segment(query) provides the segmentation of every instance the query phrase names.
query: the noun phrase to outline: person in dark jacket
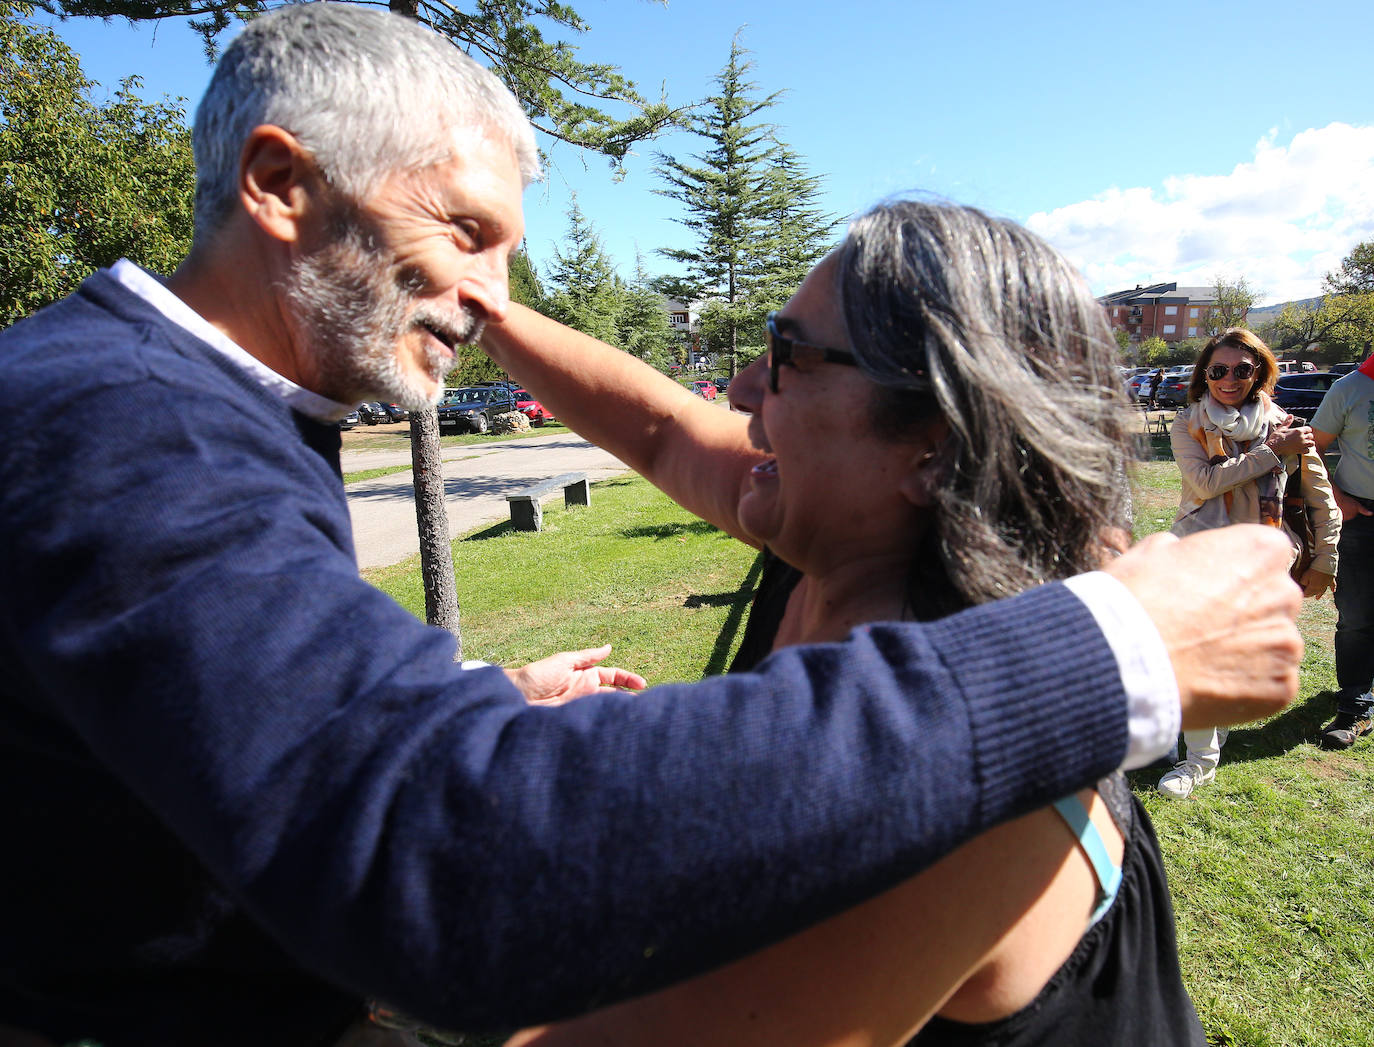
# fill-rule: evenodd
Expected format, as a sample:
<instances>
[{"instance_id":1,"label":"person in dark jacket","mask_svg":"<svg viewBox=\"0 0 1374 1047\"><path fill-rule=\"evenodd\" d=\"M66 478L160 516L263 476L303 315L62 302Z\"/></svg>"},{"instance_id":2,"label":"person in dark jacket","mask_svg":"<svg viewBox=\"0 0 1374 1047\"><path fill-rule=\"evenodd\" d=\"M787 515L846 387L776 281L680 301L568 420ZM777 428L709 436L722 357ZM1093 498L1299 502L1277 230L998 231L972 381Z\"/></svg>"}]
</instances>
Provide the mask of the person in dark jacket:
<instances>
[{"instance_id":1,"label":"person in dark jacket","mask_svg":"<svg viewBox=\"0 0 1374 1047\"><path fill-rule=\"evenodd\" d=\"M1163 369L1159 368L1150 376L1146 383L1147 389L1147 410L1155 410L1157 407L1157 396L1159 388L1163 381L1164 375Z\"/></svg>"}]
</instances>

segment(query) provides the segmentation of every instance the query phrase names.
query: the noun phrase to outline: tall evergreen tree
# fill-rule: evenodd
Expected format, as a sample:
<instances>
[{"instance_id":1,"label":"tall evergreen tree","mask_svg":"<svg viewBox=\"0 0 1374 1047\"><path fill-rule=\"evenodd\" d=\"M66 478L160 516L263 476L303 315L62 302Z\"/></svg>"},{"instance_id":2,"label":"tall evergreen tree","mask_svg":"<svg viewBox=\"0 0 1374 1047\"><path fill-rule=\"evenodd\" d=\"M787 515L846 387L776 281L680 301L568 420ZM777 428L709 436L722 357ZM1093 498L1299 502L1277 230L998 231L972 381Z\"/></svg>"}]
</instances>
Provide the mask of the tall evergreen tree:
<instances>
[{"instance_id":1,"label":"tall evergreen tree","mask_svg":"<svg viewBox=\"0 0 1374 1047\"><path fill-rule=\"evenodd\" d=\"M661 253L684 265L698 299L712 299L719 303L721 350L728 355L730 376L734 376L741 331L748 329L754 311L747 305L751 290L764 273L767 264L760 240L771 197L767 190L774 127L754 119L777 102L780 92L758 97L756 84L746 79L752 65L737 37L732 42L729 61L716 80L719 89L690 120L691 129L708 141L710 147L690 164L660 153L657 172L671 187L657 192L680 200L687 213L679 221L697 235L696 249L665 249Z\"/></svg>"},{"instance_id":2,"label":"tall evergreen tree","mask_svg":"<svg viewBox=\"0 0 1374 1047\"><path fill-rule=\"evenodd\" d=\"M556 249L554 259L549 268L549 286L548 315L577 330L612 344L618 341L618 319L623 305L624 287L591 222L586 218L574 196L568 212L569 226L563 249Z\"/></svg>"},{"instance_id":3,"label":"tall evergreen tree","mask_svg":"<svg viewBox=\"0 0 1374 1047\"><path fill-rule=\"evenodd\" d=\"M664 305L664 297L654 290L644 268L642 256L637 256L635 280L626 287L617 324L619 347L665 373L675 358L674 352L679 338L669 321Z\"/></svg>"},{"instance_id":4,"label":"tall evergreen tree","mask_svg":"<svg viewBox=\"0 0 1374 1047\"><path fill-rule=\"evenodd\" d=\"M809 272L835 245L834 231L840 220L819 207L822 177L808 172L800 155L783 141L775 137L765 181L765 203L763 219L764 246L770 260L760 279L758 293L760 307L765 310L779 308L796 290Z\"/></svg>"}]
</instances>

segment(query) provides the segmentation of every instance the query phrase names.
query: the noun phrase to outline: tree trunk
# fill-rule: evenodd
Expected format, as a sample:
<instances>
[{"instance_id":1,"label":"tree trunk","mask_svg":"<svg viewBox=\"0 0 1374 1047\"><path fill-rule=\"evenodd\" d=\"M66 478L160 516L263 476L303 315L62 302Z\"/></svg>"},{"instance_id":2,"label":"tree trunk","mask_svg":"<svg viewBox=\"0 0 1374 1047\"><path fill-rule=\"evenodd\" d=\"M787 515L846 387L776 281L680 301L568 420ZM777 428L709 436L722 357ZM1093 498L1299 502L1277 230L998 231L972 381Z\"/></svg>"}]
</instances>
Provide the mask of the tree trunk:
<instances>
[{"instance_id":1,"label":"tree trunk","mask_svg":"<svg viewBox=\"0 0 1374 1047\"><path fill-rule=\"evenodd\" d=\"M433 408L423 411L412 411L410 424L414 490L427 623L449 630L457 640L455 660L462 661L462 643L460 625L460 611L453 568L451 542L445 504L437 415Z\"/></svg>"}]
</instances>

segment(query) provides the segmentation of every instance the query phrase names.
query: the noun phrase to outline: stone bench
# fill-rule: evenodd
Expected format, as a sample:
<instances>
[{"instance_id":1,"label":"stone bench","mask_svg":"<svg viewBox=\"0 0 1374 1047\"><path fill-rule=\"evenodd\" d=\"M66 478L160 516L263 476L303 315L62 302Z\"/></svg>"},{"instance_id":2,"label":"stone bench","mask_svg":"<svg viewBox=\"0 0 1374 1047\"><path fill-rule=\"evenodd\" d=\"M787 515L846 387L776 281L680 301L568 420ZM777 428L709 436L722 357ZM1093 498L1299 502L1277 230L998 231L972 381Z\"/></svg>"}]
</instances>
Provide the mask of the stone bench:
<instances>
[{"instance_id":1,"label":"stone bench","mask_svg":"<svg viewBox=\"0 0 1374 1047\"><path fill-rule=\"evenodd\" d=\"M514 529L525 531L540 531L542 527L542 512L541 499L562 487L565 506L590 505L590 490L587 475L582 472L570 472L536 483L505 496L510 506L511 521Z\"/></svg>"}]
</instances>

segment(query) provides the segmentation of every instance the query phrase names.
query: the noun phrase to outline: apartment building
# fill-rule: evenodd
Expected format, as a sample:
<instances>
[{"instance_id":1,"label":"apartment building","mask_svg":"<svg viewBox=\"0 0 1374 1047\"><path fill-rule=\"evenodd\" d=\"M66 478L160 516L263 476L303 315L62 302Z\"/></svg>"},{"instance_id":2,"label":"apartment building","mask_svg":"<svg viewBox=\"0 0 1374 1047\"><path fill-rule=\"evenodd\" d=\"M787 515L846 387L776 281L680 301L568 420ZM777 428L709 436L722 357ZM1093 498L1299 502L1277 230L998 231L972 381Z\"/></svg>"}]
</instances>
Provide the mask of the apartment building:
<instances>
[{"instance_id":1,"label":"apartment building","mask_svg":"<svg viewBox=\"0 0 1374 1047\"><path fill-rule=\"evenodd\" d=\"M1125 330L1133 343L1157 336L1167 342L1178 342L1190 338L1207 337L1207 319L1216 306L1215 287L1181 287L1172 282L1137 287L1098 297L1114 330Z\"/></svg>"}]
</instances>

